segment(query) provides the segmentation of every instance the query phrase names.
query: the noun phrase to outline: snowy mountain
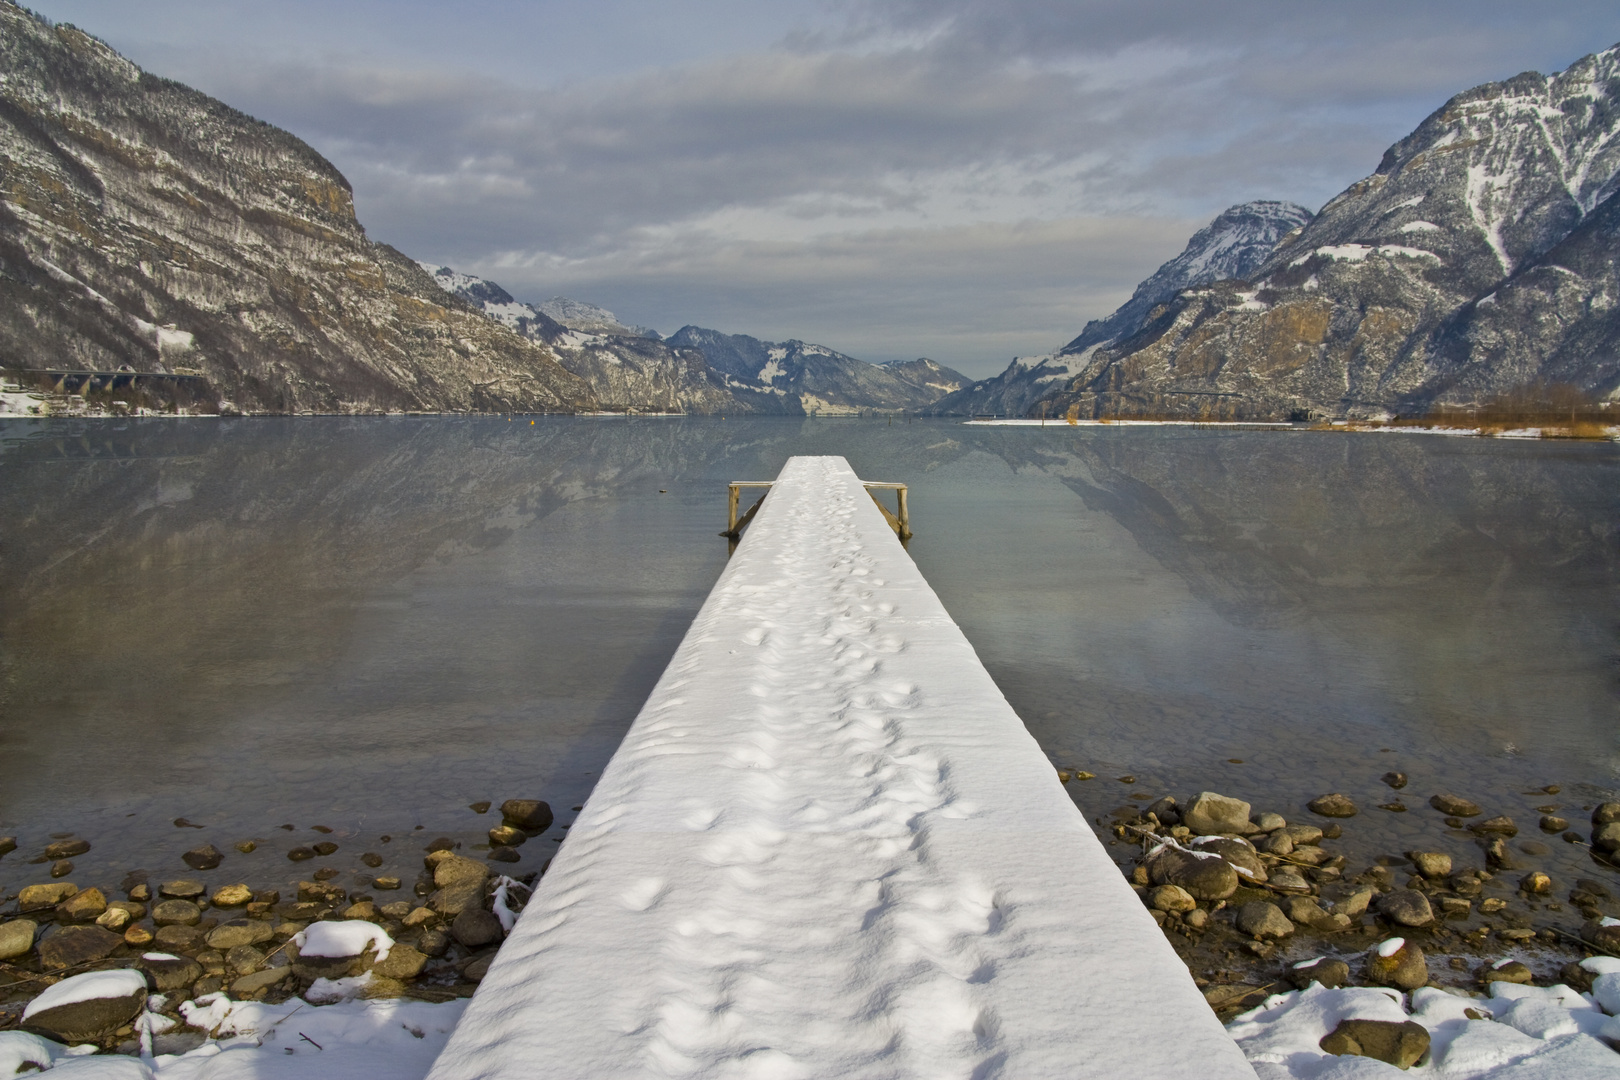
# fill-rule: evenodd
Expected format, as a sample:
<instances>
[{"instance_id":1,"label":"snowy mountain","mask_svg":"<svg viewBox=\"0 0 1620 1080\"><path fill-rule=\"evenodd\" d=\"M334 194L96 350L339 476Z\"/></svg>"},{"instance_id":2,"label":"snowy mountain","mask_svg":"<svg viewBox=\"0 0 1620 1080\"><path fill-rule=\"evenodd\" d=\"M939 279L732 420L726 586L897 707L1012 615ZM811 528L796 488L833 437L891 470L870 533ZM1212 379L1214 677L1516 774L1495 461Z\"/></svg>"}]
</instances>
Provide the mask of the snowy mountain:
<instances>
[{"instance_id":1,"label":"snowy mountain","mask_svg":"<svg viewBox=\"0 0 1620 1080\"><path fill-rule=\"evenodd\" d=\"M540 311L557 322L572 329L601 334L647 337L657 340L661 337L654 329L624 324L611 312L601 307L558 296L538 305Z\"/></svg>"},{"instance_id":2,"label":"snowy mountain","mask_svg":"<svg viewBox=\"0 0 1620 1080\"><path fill-rule=\"evenodd\" d=\"M0 0L0 331L0 364L33 369L133 370L202 375L224 407L249 412L344 412L593 408L595 399L583 381L561 368L550 350L503 328L440 292L415 264L390 247L371 242L355 217L349 184L336 168L299 139L179 84L146 73L103 43L68 25L53 25L10 3Z\"/></svg>"},{"instance_id":3,"label":"snowy mountain","mask_svg":"<svg viewBox=\"0 0 1620 1080\"><path fill-rule=\"evenodd\" d=\"M878 367L819 345L793 340L779 343L687 325L668 338L667 344L701 350L711 368L722 374L734 396L752 411L828 415L856 414L864 410L922 409L942 396L941 386L965 385L965 377L926 358Z\"/></svg>"},{"instance_id":4,"label":"snowy mountain","mask_svg":"<svg viewBox=\"0 0 1620 1080\"><path fill-rule=\"evenodd\" d=\"M591 387L602 409L671 412L716 413L737 407L723 380L710 371L700 351L666 346L653 331L622 326L610 311L559 297L538 306L520 302L497 283L445 267L422 263L422 267L441 288L483 311L488 317L551 349L565 369L581 378Z\"/></svg>"},{"instance_id":5,"label":"snowy mountain","mask_svg":"<svg viewBox=\"0 0 1620 1080\"><path fill-rule=\"evenodd\" d=\"M936 403L929 411L947 415L1023 415L1084 367L1094 347L1131 334L1141 327L1153 309L1187 288L1225 279L1244 278L1262 265L1281 241L1307 224L1312 216L1307 208L1288 202L1256 201L1230 207L1190 239L1185 249L1138 286L1130 299L1107 318L1088 323L1082 333L1056 354L1015 358L1001 374L974 384Z\"/></svg>"},{"instance_id":6,"label":"snowy mountain","mask_svg":"<svg viewBox=\"0 0 1620 1080\"><path fill-rule=\"evenodd\" d=\"M1386 153L1377 170L1336 197L1295 237L1287 238L1251 277L1188 290L1154 312L1136 334L1097 348L1047 407L1090 415L1165 413L1272 417L1304 412L1359 416L1422 412L1437 404L1471 405L1536 384L1565 383L1594 396L1615 397L1620 380L1620 46L1585 58L1552 77L1530 72L1458 94Z\"/></svg>"}]
</instances>

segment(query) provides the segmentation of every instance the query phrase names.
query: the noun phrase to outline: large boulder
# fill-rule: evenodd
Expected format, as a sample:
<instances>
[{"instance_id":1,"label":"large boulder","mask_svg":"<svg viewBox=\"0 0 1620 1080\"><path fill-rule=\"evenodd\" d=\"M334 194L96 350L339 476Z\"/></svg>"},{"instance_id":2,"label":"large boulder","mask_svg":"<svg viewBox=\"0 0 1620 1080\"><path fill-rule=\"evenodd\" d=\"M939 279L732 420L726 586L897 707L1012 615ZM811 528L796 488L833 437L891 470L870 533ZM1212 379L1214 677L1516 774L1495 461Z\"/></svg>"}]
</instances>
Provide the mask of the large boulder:
<instances>
[{"instance_id":1,"label":"large boulder","mask_svg":"<svg viewBox=\"0 0 1620 1080\"><path fill-rule=\"evenodd\" d=\"M70 1043L92 1042L107 1036L136 1017L144 1006L148 992L146 978L140 972L125 969L89 973L73 976L51 986L30 1002L23 1013L23 1026Z\"/></svg>"},{"instance_id":2,"label":"large boulder","mask_svg":"<svg viewBox=\"0 0 1620 1080\"><path fill-rule=\"evenodd\" d=\"M1245 834L1257 830L1250 821L1251 807L1249 803L1212 792L1205 791L1195 794L1182 811L1182 824L1197 835Z\"/></svg>"}]
</instances>

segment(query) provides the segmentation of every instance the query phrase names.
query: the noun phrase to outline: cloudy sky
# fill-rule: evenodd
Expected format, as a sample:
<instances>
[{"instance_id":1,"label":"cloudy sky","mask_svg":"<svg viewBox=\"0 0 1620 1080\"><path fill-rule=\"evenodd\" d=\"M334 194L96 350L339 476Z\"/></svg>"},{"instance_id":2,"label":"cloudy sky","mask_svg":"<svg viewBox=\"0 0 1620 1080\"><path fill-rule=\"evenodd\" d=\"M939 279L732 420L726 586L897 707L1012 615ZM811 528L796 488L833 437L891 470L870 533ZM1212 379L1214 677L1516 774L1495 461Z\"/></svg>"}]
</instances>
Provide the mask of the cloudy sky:
<instances>
[{"instance_id":1,"label":"cloudy sky","mask_svg":"<svg viewBox=\"0 0 1620 1080\"><path fill-rule=\"evenodd\" d=\"M803 337L876 362L928 355L976 376L999 370L1013 355L1047 352L1111 309L1221 208L1252 198L1290 199L1314 208L1376 167L1383 150L1456 91L1530 69L1550 71L1620 40L1620 9L1610 0L891 0L594 0L568 3L513 0L28 0L34 10L97 34L150 70L186 82L304 137L348 175L369 234L417 257L493 278L526 301L567 294L668 334L686 322L774 339Z\"/></svg>"}]
</instances>

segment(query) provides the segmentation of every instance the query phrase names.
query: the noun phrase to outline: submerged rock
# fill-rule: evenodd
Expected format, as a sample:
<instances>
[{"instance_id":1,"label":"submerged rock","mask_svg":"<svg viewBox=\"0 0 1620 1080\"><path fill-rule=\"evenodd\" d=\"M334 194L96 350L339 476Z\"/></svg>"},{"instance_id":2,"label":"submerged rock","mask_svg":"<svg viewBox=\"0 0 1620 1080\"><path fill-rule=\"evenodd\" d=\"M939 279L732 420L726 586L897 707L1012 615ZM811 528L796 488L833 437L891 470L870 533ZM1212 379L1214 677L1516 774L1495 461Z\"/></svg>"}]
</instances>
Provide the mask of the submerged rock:
<instances>
[{"instance_id":1,"label":"submerged rock","mask_svg":"<svg viewBox=\"0 0 1620 1080\"><path fill-rule=\"evenodd\" d=\"M1330 818L1346 818L1354 816L1358 813L1357 807L1349 797L1340 793L1324 795L1310 801L1307 806L1313 813Z\"/></svg>"}]
</instances>

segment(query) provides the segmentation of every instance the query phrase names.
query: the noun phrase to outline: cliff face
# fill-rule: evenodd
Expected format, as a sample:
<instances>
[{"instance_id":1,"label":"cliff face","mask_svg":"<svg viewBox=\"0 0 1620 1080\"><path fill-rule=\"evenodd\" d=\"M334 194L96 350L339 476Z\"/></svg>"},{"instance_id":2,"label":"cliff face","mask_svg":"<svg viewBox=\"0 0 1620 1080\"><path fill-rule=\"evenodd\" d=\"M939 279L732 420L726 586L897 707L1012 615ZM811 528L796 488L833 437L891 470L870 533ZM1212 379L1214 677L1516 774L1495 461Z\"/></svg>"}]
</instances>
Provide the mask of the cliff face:
<instances>
[{"instance_id":1,"label":"cliff face","mask_svg":"<svg viewBox=\"0 0 1620 1080\"><path fill-rule=\"evenodd\" d=\"M595 407L588 385L559 366L552 354L441 292L420 268L392 248L369 241L355 217L349 185L334 167L301 141L184 86L144 73L109 47L70 26L54 26L0 0L0 365L35 369L113 369L201 374L228 408L249 412L364 412L406 410L570 410Z\"/></svg>"},{"instance_id":2,"label":"cliff face","mask_svg":"<svg viewBox=\"0 0 1620 1080\"><path fill-rule=\"evenodd\" d=\"M1098 349L1047 406L1084 415L1194 413L1222 416L1276 416L1304 410L1350 416L1422 411L1436 404L1476 404L1534 383L1566 382L1593 396L1613 395L1620 383L1616 223L1620 162L1620 58L1620 47L1591 55L1552 77L1529 73L1459 94L1388 151L1377 170L1333 199L1296 237L1286 239L1250 277L1188 290L1151 310L1136 333Z\"/></svg>"},{"instance_id":3,"label":"cliff face","mask_svg":"<svg viewBox=\"0 0 1620 1080\"><path fill-rule=\"evenodd\" d=\"M1299 230L1312 219L1309 210L1294 203L1256 201L1232 206L1194 235L1179 256L1165 263L1136 288L1131 298L1106 318L1090 322L1078 336L1056 354L1015 358L1001 374L964 387L928 409L935 415L1020 415L1039 410L1038 404L1085 367L1094 348L1130 336L1140 328L1152 310L1188 288L1230 278L1243 278L1265 263L1281 241Z\"/></svg>"}]
</instances>

